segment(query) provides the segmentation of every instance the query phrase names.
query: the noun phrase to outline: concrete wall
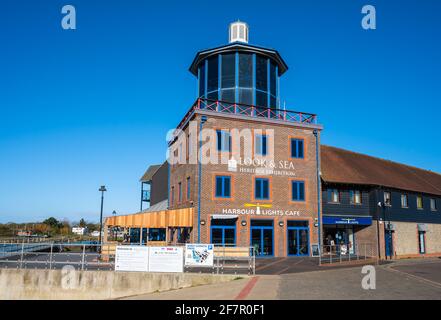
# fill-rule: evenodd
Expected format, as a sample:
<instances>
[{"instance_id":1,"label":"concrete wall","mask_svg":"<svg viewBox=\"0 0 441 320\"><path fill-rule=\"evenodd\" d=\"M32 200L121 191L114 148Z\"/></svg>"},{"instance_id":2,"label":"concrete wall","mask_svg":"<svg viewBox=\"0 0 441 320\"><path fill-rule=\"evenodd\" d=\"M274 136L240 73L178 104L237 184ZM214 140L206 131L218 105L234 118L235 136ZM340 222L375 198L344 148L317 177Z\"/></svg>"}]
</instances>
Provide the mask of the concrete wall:
<instances>
[{"instance_id":1,"label":"concrete wall","mask_svg":"<svg viewBox=\"0 0 441 320\"><path fill-rule=\"evenodd\" d=\"M124 297L155 292L209 284L227 282L233 280L237 276L231 275L193 274L183 273L178 274L162 273L138 273L103 271L34 270L0 269L0 300L13 299L51 299L55 300L72 299L107 299Z\"/></svg>"}]
</instances>

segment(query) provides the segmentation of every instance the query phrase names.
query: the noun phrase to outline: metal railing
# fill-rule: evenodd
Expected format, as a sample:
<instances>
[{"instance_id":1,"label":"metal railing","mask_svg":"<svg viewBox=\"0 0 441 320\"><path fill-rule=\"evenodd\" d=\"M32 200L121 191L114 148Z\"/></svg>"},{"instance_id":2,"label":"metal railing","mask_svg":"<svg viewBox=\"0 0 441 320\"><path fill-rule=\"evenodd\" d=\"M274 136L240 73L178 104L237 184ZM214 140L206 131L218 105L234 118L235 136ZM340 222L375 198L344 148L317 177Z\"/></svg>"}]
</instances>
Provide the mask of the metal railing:
<instances>
[{"instance_id":1,"label":"metal railing","mask_svg":"<svg viewBox=\"0 0 441 320\"><path fill-rule=\"evenodd\" d=\"M320 245L319 265L328 264L337 264L352 263L358 261L377 260L376 253L376 248L374 244L370 243L359 243L354 245L350 243L349 244L327 245Z\"/></svg>"},{"instance_id":2,"label":"metal railing","mask_svg":"<svg viewBox=\"0 0 441 320\"><path fill-rule=\"evenodd\" d=\"M116 245L138 245L140 244L120 243L106 243L101 245L94 243L57 243L53 242L41 243L8 243L4 242L0 244L0 268L29 269L44 269L49 270L60 269L68 265L73 267L77 270L114 270L115 266L115 251ZM191 272L221 274L241 274L246 273L250 275L255 273L255 254L253 248L241 247L216 247L214 251L214 261L213 266L208 268L184 266L184 272Z\"/></svg>"},{"instance_id":3,"label":"metal railing","mask_svg":"<svg viewBox=\"0 0 441 320\"><path fill-rule=\"evenodd\" d=\"M290 122L309 124L317 124L317 115L309 113L289 110L285 110L237 103L199 98L192 106L186 114L176 129L182 129L182 128L192 115L195 110L204 110L222 113L233 114L241 116L246 116L256 118L264 118L274 120L280 120Z\"/></svg>"}]
</instances>

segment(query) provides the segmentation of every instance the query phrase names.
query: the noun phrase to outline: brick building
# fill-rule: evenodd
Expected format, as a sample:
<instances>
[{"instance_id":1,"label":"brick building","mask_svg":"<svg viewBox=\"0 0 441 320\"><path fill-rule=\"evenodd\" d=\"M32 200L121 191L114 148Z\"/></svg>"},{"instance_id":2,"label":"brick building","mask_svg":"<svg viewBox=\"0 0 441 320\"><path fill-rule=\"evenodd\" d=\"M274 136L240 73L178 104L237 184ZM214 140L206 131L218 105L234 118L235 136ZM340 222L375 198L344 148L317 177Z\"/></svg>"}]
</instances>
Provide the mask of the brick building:
<instances>
[{"instance_id":1,"label":"brick building","mask_svg":"<svg viewBox=\"0 0 441 320\"><path fill-rule=\"evenodd\" d=\"M124 225L131 228L132 242L161 241L168 243L202 242L226 246L253 246L259 256L309 256L317 252L318 244L346 245L350 253L361 243L370 243L376 255L393 257L441 254L441 215L439 211L441 192L441 176L435 173L335 148L319 145L322 128L314 114L289 110L280 107L280 82L288 67L277 51L248 44L248 26L239 22L230 25L230 43L224 46L198 52L189 70L197 78L198 97L176 128L169 142L169 159L163 164L150 167L141 179L141 213L134 215L107 218L106 226ZM143 202L150 202L150 208L143 211Z\"/></svg>"}]
</instances>

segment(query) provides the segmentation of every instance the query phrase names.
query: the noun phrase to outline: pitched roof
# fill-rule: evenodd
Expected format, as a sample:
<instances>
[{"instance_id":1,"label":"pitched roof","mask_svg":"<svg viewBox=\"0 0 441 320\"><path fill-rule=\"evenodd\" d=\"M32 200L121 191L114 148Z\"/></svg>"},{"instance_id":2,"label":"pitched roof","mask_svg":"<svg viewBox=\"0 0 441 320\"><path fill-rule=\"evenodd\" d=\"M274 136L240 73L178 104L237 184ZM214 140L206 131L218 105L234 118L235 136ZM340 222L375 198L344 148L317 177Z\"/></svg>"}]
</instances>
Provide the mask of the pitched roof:
<instances>
[{"instance_id":1,"label":"pitched roof","mask_svg":"<svg viewBox=\"0 0 441 320\"><path fill-rule=\"evenodd\" d=\"M333 147L321 145L321 176L324 181L330 183L337 183L373 185L437 195L441 195L441 175L435 172L425 170L394 162Z\"/></svg>"},{"instance_id":2,"label":"pitched roof","mask_svg":"<svg viewBox=\"0 0 441 320\"><path fill-rule=\"evenodd\" d=\"M151 181L153 176L161 166L162 165L151 165L140 179L141 182L146 182Z\"/></svg>"}]
</instances>

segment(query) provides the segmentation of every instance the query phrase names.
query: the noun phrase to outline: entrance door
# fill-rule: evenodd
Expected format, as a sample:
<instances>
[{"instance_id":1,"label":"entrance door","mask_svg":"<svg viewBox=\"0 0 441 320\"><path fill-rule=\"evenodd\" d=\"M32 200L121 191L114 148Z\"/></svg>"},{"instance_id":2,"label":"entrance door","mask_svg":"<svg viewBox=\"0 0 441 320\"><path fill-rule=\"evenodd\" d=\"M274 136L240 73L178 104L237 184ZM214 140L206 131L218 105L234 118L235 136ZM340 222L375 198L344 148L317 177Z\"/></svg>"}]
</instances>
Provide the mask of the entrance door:
<instances>
[{"instance_id":1,"label":"entrance door","mask_svg":"<svg viewBox=\"0 0 441 320\"><path fill-rule=\"evenodd\" d=\"M251 246L255 248L256 256L274 256L273 249L273 222L266 220L251 220Z\"/></svg>"},{"instance_id":2,"label":"entrance door","mask_svg":"<svg viewBox=\"0 0 441 320\"><path fill-rule=\"evenodd\" d=\"M385 236L385 249L386 257L392 257L393 255L393 236L392 238L393 233L391 230L387 230Z\"/></svg>"},{"instance_id":3,"label":"entrance door","mask_svg":"<svg viewBox=\"0 0 441 320\"><path fill-rule=\"evenodd\" d=\"M288 249L288 255L295 256L305 256L309 255L309 228L305 227L288 227L287 229L288 235L287 233Z\"/></svg>"}]
</instances>

